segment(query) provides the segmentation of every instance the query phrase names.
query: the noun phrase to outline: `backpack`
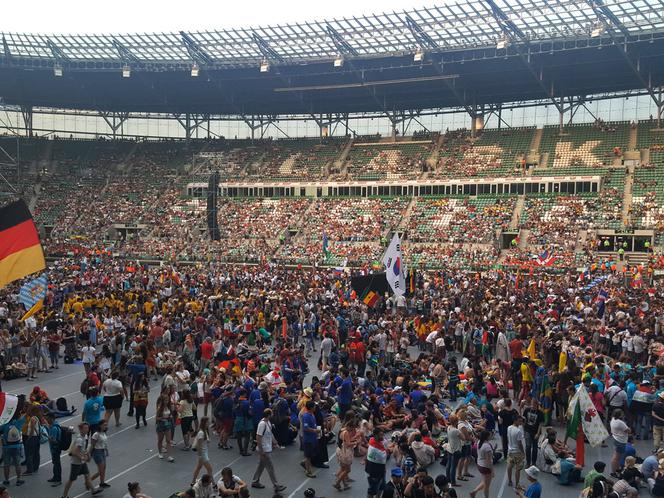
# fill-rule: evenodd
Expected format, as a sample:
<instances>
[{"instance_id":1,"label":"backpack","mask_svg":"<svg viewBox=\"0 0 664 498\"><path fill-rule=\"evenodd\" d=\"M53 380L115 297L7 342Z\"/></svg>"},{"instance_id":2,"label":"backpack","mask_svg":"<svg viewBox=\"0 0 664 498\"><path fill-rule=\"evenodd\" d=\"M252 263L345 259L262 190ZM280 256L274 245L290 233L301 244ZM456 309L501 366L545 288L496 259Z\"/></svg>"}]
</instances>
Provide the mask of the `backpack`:
<instances>
[{"instance_id":1,"label":"backpack","mask_svg":"<svg viewBox=\"0 0 664 498\"><path fill-rule=\"evenodd\" d=\"M49 442L49 434L48 430L45 426L40 424L39 427L39 432L40 444L45 444Z\"/></svg>"},{"instance_id":2,"label":"backpack","mask_svg":"<svg viewBox=\"0 0 664 498\"><path fill-rule=\"evenodd\" d=\"M56 407L58 411L67 411L67 402L65 398L61 397L56 400Z\"/></svg>"},{"instance_id":3,"label":"backpack","mask_svg":"<svg viewBox=\"0 0 664 498\"><path fill-rule=\"evenodd\" d=\"M22 436L21 431L15 426L17 425L12 424L9 428L6 434L6 439L7 443L11 444L21 442L22 438Z\"/></svg>"},{"instance_id":4,"label":"backpack","mask_svg":"<svg viewBox=\"0 0 664 498\"><path fill-rule=\"evenodd\" d=\"M90 386L90 382L88 378L87 377L81 382L80 386L80 390L81 394L87 396Z\"/></svg>"},{"instance_id":5,"label":"backpack","mask_svg":"<svg viewBox=\"0 0 664 498\"><path fill-rule=\"evenodd\" d=\"M276 424L282 423L284 420L288 419L288 415L282 415L280 409L279 409L282 404L287 402L282 398L278 398L274 402L271 407L275 423Z\"/></svg>"},{"instance_id":6,"label":"backpack","mask_svg":"<svg viewBox=\"0 0 664 498\"><path fill-rule=\"evenodd\" d=\"M67 449L71 446L73 438L73 427L65 427L59 426L60 430L59 440L58 444L61 451Z\"/></svg>"}]
</instances>

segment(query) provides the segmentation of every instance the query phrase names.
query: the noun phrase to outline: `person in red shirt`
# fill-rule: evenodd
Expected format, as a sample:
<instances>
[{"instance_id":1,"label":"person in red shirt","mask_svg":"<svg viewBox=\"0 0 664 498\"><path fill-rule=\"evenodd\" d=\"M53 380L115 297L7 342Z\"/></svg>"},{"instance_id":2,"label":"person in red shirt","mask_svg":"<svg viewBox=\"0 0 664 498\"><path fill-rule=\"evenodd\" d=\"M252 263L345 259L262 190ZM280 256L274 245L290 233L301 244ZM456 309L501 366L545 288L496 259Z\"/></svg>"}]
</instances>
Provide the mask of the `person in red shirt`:
<instances>
[{"instance_id":1,"label":"person in red shirt","mask_svg":"<svg viewBox=\"0 0 664 498\"><path fill-rule=\"evenodd\" d=\"M160 321L157 321L150 329L149 337L151 338L157 348L161 348L163 345L163 338L164 330L162 326Z\"/></svg>"},{"instance_id":2,"label":"person in red shirt","mask_svg":"<svg viewBox=\"0 0 664 498\"><path fill-rule=\"evenodd\" d=\"M212 358L214 351L214 347L212 343L212 338L208 337L200 344L201 356L201 360L203 364L203 368L207 367Z\"/></svg>"},{"instance_id":3,"label":"person in red shirt","mask_svg":"<svg viewBox=\"0 0 664 498\"><path fill-rule=\"evenodd\" d=\"M513 359L518 359L523 357L523 343L520 339L516 338L509 343L509 348Z\"/></svg>"}]
</instances>

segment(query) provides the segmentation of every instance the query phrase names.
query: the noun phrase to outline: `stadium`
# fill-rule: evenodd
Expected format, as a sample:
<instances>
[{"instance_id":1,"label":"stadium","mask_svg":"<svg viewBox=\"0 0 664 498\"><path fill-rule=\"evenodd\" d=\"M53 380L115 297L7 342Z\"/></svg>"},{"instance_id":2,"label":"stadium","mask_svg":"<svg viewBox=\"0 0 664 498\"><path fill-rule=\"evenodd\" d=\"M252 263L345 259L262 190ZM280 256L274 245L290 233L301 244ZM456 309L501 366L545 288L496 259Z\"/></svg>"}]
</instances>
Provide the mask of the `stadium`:
<instances>
[{"instance_id":1,"label":"stadium","mask_svg":"<svg viewBox=\"0 0 664 498\"><path fill-rule=\"evenodd\" d=\"M98 384L136 351L149 380L184 365L189 381L203 378L202 348L207 333L223 363L238 360L239 377L261 382L236 352L246 335L262 329L275 340L261 354L274 356L276 369L284 359L277 351L305 348L308 313L312 312L311 346L334 335L334 350L349 351L355 329L383 367L385 342L373 340L384 328L394 330L395 354L408 331L405 350L431 353L429 379L443 344L425 342L430 333L449 333L454 351L487 371L500 355L498 332L510 323L522 336L524 357L557 378L563 374L562 360L583 364L593 354L617 361L622 352L657 371L653 378L641 372L633 379L658 384L660 343L664 265L664 8L655 0L473 0L389 13L229 30L143 34L55 35L3 32L0 53L0 192L7 211L18 198L27 206L37 234L24 244L10 216L0 222L0 267L2 290L3 368L30 381L42 347L55 343L54 353L74 360L47 388L80 408L86 399L63 378L83 373L77 360L94 335L100 364L104 347L113 358ZM195 459L163 471L161 441L158 453L144 455L148 437L114 429L123 448L110 452L112 488L102 496L122 496L126 480L140 481L147 496L163 496L186 487ZM274 463L290 498L316 483L318 492L333 496L348 482L310 472L300 479L297 452L289 447L282 458L297 471ZM518 402L545 404L541 390L521 397L516 386L528 383L511 343L503 385ZM255 460L231 457L211 443L215 487L223 466L233 466L250 486ZM14 496L57 496L39 476L14 489L17 474L4 474ZM327 359L299 371L287 386L292 397L302 399L304 370L324 377ZM505 467L496 465L497 482L476 490L477 496L509 496ZM27 304L19 297L39 272L48 277L42 297ZM585 449L583 476L592 468L593 459L611 460L611 451L592 444ZM41 243L46 266L20 258L22 252ZM157 418L159 383L153 382L148 412ZM364 496L364 470L357 471L352 496ZM647 495L646 478L619 496ZM605 472L611 485L622 480L623 463ZM215 388L245 384L226 374L229 363ZM399 240L397 266L384 263L395 239ZM552 477L541 477L546 497L559 489ZM377 395L355 383L355 401ZM209 435L225 446L222 420ZM654 451L641 440L637 449L644 458ZM653 424L626 413L629 424ZM319 400L335 399L323 384ZM82 496L80 478L68 496ZM578 496L578 488L561 488L564 496ZM601 348L608 327L614 340ZM598 370L593 380L610 389ZM370 279L360 289L350 278ZM648 347L634 350L637 335ZM127 376L124 388L138 389ZM69 334L75 345L60 342ZM373 288L377 276L386 283Z\"/></svg>"}]
</instances>

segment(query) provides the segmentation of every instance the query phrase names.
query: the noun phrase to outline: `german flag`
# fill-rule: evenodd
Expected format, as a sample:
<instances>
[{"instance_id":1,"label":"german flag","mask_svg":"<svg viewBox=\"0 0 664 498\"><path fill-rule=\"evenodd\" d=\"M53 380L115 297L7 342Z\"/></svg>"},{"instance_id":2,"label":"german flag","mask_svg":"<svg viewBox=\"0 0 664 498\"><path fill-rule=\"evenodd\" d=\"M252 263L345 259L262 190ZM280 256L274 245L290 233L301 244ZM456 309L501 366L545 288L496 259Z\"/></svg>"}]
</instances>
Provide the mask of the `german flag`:
<instances>
[{"instance_id":1,"label":"german flag","mask_svg":"<svg viewBox=\"0 0 664 498\"><path fill-rule=\"evenodd\" d=\"M45 261L37 230L31 216L29 209L23 200L19 200L0 208L0 288L4 287L11 282L31 274L45 269Z\"/></svg>"}]
</instances>

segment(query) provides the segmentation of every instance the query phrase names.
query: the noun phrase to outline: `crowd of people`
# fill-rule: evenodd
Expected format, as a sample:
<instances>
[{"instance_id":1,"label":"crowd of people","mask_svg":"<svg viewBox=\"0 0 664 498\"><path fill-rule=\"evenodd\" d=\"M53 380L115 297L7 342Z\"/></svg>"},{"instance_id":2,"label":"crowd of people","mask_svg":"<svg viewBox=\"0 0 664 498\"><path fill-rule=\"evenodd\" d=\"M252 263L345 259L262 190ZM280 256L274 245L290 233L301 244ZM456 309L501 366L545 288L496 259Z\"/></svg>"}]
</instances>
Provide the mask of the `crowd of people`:
<instances>
[{"instance_id":1,"label":"crowd of people","mask_svg":"<svg viewBox=\"0 0 664 498\"><path fill-rule=\"evenodd\" d=\"M27 381L67 362L80 357L82 386L87 400L80 409L81 422L73 432L57 423L59 417L79 414L37 386L28 387L13 420L1 428L6 488L36 478L41 459L40 440L47 444L53 462L50 483L67 497L81 476L91 493L102 493L107 484L108 426L121 424L126 409L138 431L147 425L146 407L155 406L155 445L160 459L180 465L171 447L176 434L181 432L184 448L197 453L190 484L179 496L207 497L215 493L244 496L268 485L262 481L264 470L276 495L285 489L271 456L279 446L302 451L302 477L328 474L338 492L366 489L350 477L354 469L365 467L367 496L454 497L461 491L472 496L495 496L494 474L505 459L510 487L530 498L542 496L541 474L553 473L561 484L585 486L587 497L603 497L611 490L632 497L648 486L655 496L664 496L659 453L639 453L633 441L653 438L652 452L662 448L664 414L664 364L664 304L659 280L627 287L619 273L606 272L600 286L589 288L574 275L524 274L518 279L500 270L472 274L461 270L419 273L412 294L405 298L387 297L369 308L351 287L347 273L326 270L286 269L268 264L251 267L218 265L146 267L100 255L63 258L47 271L50 285L43 313L22 323L16 284L5 291L0 314L5 373L11 361L25 365ZM608 469L579 461L560 430L569 419L568 403L577 388L586 389L610 431L613 454ZM209 448L213 445L256 457L255 475L235 476L232 469L223 469L220 481L212 482L216 464ZM476 487L467 486L475 467L482 480ZM333 454L338 461L337 472L327 471ZM61 458L71 464L63 478ZM138 496L135 484L128 496Z\"/></svg>"}]
</instances>

